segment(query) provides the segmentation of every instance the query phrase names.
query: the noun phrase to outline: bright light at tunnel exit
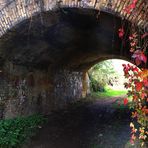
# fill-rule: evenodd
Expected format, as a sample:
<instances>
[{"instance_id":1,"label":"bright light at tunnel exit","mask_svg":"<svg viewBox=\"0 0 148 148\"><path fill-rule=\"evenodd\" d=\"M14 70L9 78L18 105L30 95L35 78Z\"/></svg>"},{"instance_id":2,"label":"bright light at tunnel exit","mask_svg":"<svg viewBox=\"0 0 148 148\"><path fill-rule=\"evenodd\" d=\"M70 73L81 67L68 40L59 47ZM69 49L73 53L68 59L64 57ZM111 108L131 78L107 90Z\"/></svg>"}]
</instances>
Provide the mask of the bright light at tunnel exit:
<instances>
[{"instance_id":1,"label":"bright light at tunnel exit","mask_svg":"<svg viewBox=\"0 0 148 148\"><path fill-rule=\"evenodd\" d=\"M119 77L118 82L119 83L114 83L114 85L110 87L113 89L118 90L126 90L126 87L125 89L124 84L127 80L126 78L125 80L123 68L122 64L128 64L133 65L133 64L127 61L119 59L108 59L110 60L105 60L111 62L115 71Z\"/></svg>"},{"instance_id":2,"label":"bright light at tunnel exit","mask_svg":"<svg viewBox=\"0 0 148 148\"><path fill-rule=\"evenodd\" d=\"M92 67L89 72L91 80L91 86L93 90L98 91L105 90L106 92L110 90L121 91L127 92L127 90L124 86L124 83L128 81L125 77L124 75L123 66L121 65L125 64L129 64L133 66L137 66L129 62L124 60L118 59L109 59L100 62Z\"/></svg>"}]
</instances>

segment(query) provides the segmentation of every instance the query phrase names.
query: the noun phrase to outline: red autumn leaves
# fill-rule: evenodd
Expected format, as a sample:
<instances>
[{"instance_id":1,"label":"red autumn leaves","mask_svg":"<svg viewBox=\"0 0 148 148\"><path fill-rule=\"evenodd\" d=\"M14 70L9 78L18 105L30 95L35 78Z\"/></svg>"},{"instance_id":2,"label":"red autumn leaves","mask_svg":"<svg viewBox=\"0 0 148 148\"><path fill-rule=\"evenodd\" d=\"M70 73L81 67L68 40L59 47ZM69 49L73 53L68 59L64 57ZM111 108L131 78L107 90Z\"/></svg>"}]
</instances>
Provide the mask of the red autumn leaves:
<instances>
[{"instance_id":1,"label":"red autumn leaves","mask_svg":"<svg viewBox=\"0 0 148 148\"><path fill-rule=\"evenodd\" d=\"M139 90L140 92L143 86L143 83L141 82L135 82L135 90L139 92Z\"/></svg>"},{"instance_id":2,"label":"red autumn leaves","mask_svg":"<svg viewBox=\"0 0 148 148\"><path fill-rule=\"evenodd\" d=\"M134 85L135 91L140 92L138 91L142 91L142 89L146 89L144 88L148 87L148 71L147 69L143 69L141 72L136 66L133 66L129 64L125 65L126 64L121 65L123 66L124 74L124 75L127 79L128 77L129 83L125 83L125 87L128 88L130 88L132 86L131 83L133 82Z\"/></svg>"},{"instance_id":3,"label":"red autumn leaves","mask_svg":"<svg viewBox=\"0 0 148 148\"><path fill-rule=\"evenodd\" d=\"M132 122L130 124L131 130L132 128L131 132L131 136L130 143L133 145L136 138L135 134L137 131L137 130Z\"/></svg>"},{"instance_id":4,"label":"red autumn leaves","mask_svg":"<svg viewBox=\"0 0 148 148\"><path fill-rule=\"evenodd\" d=\"M130 51L130 52L134 52L136 49L138 42L138 36L136 32L132 34L129 36L130 48L131 46Z\"/></svg>"},{"instance_id":5,"label":"red autumn leaves","mask_svg":"<svg viewBox=\"0 0 148 148\"><path fill-rule=\"evenodd\" d=\"M130 48L130 52L132 53L132 57L134 60L137 66L141 64L142 62L146 63L147 61L147 56L146 58L145 52L146 48L141 48L141 50L138 46L138 36L136 32L134 33L129 36ZM123 39L125 32L123 26L120 28L119 27L118 34L119 38ZM144 39L147 35L148 37L148 33L144 33L141 37L141 39Z\"/></svg>"},{"instance_id":6,"label":"red autumn leaves","mask_svg":"<svg viewBox=\"0 0 148 148\"><path fill-rule=\"evenodd\" d=\"M147 62L147 58L145 54L144 55L143 51L139 50L137 50L133 53L132 58L136 59L135 60L135 62L137 66L141 64L143 60L144 64L145 63Z\"/></svg>"},{"instance_id":7,"label":"red autumn leaves","mask_svg":"<svg viewBox=\"0 0 148 148\"><path fill-rule=\"evenodd\" d=\"M128 14L130 14L136 6L138 0L132 0L132 1L129 5L124 8L124 11Z\"/></svg>"},{"instance_id":8,"label":"red autumn leaves","mask_svg":"<svg viewBox=\"0 0 148 148\"><path fill-rule=\"evenodd\" d=\"M119 38L121 38L122 39L125 33L123 27L121 28L119 28L118 32Z\"/></svg>"},{"instance_id":9,"label":"red autumn leaves","mask_svg":"<svg viewBox=\"0 0 148 148\"><path fill-rule=\"evenodd\" d=\"M129 36L130 48L131 46L130 51L132 54L133 52L132 58L136 59L135 60L135 62L137 66L141 64L142 62L146 63L147 62L147 58L145 54L144 53L144 49L139 49L138 44L138 36L136 32L135 33Z\"/></svg>"},{"instance_id":10,"label":"red autumn leaves","mask_svg":"<svg viewBox=\"0 0 148 148\"><path fill-rule=\"evenodd\" d=\"M136 134L138 130L138 137L142 142L141 141L141 146L143 145L145 140L146 140L148 133L147 128L144 127L147 127L148 115L148 106L146 105L148 101L148 69L145 69L141 71L135 66L128 64L127 65L123 64L124 74L125 76L128 80L128 82L126 82L126 88L128 88L129 89L128 94L128 96L132 96L132 101L130 104L130 105L134 110L132 113L132 118L135 118L139 124L140 126L136 128L132 122L131 123L130 125L131 129L131 137L130 141L133 145L136 139ZM127 105L128 101L128 98L125 98L124 101L124 105Z\"/></svg>"},{"instance_id":11,"label":"red autumn leaves","mask_svg":"<svg viewBox=\"0 0 148 148\"><path fill-rule=\"evenodd\" d=\"M128 99L126 97L123 101L125 106L126 105L128 104Z\"/></svg>"},{"instance_id":12,"label":"red autumn leaves","mask_svg":"<svg viewBox=\"0 0 148 148\"><path fill-rule=\"evenodd\" d=\"M147 107L148 99L148 69L147 69L140 71L139 70L135 65L135 67L128 64L129 65L123 65L125 78L127 78L129 82L125 83L125 87L129 90L127 95L132 97L132 101L130 106L135 110L132 113L132 118L135 118L139 124L139 128L135 128L134 124L131 121L130 127L132 128L131 133L131 137L130 141L133 145L136 139L136 133L138 130L138 137L141 141L141 146L143 146L146 139L148 135L147 127L148 117L148 105ZM129 36L130 50L131 54L132 52L132 57L137 66L142 64L143 63L147 64L147 57L145 54L148 46L147 42L146 37L148 37L148 32L144 32L142 35L136 33L135 29L131 28L131 35ZM134 11L133 11L136 7L138 0L131 0L133 1L126 6L125 5L124 11L128 14L134 13ZM119 38L125 41L126 38L124 37L125 33L123 26L119 28L118 33ZM128 101L128 97L123 100L124 101L124 105L127 105Z\"/></svg>"}]
</instances>

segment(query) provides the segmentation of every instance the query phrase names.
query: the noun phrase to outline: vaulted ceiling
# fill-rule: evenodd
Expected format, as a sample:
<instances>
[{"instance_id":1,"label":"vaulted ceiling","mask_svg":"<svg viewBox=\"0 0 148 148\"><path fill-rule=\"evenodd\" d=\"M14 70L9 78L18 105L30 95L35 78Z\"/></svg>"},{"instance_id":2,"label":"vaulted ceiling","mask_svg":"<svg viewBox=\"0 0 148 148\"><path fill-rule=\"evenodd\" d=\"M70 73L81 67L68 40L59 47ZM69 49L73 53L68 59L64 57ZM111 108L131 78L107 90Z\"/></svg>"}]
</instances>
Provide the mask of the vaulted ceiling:
<instances>
[{"instance_id":1,"label":"vaulted ceiling","mask_svg":"<svg viewBox=\"0 0 148 148\"><path fill-rule=\"evenodd\" d=\"M79 6L84 7L88 7L96 9L101 11L105 11L109 13L111 13L119 16L123 18L121 19L126 19L137 25L141 27L146 28L148 29L148 0L62 0L61 3L61 5L69 5L70 7L74 7L78 5ZM127 13L126 9L129 8L131 12ZM134 7L133 9L130 8ZM135 3L135 7L134 6Z\"/></svg>"},{"instance_id":2,"label":"vaulted ceiling","mask_svg":"<svg viewBox=\"0 0 148 148\"><path fill-rule=\"evenodd\" d=\"M119 16L123 19L125 19L142 28L144 28L144 30L148 31L148 0L1 0L0 3L0 35L3 35L6 31L12 27L17 23L18 23L22 20L30 17L38 12L43 11L48 11L52 9L66 7L74 8L72 7L79 8L87 8L96 9L102 11L103 11L114 14L114 15Z\"/></svg>"},{"instance_id":3,"label":"vaulted ceiling","mask_svg":"<svg viewBox=\"0 0 148 148\"><path fill-rule=\"evenodd\" d=\"M138 0L133 10L127 14L124 9L127 8L131 5L133 0L59 0L10 0L10 3L4 3L8 0L3 0L3 7L0 12L0 58L6 59L18 64L35 66L40 67L47 66L57 66L62 65L74 68L82 68L88 67L96 62L103 57L123 56L129 57L128 48L124 47L127 50L122 50L123 46L119 37L118 36L118 29L121 27L122 19L129 20L124 22L128 24L129 21L147 31L148 27L148 0Z\"/></svg>"},{"instance_id":4,"label":"vaulted ceiling","mask_svg":"<svg viewBox=\"0 0 148 148\"><path fill-rule=\"evenodd\" d=\"M31 24L29 20L24 20L21 24L17 25L5 34L0 41L0 57L11 61L16 64L39 67L46 67L50 66L55 67L62 67L84 69L100 61L100 58L112 58L115 56L119 58L120 56L129 58L127 57L131 56L127 53L127 50L122 51L121 46L121 41L118 35L118 30L121 25L121 21L119 17L115 17L111 14L101 12L98 19L96 18L97 10L87 9L69 8L65 8L59 11L42 13L42 22L40 18L40 14L33 17Z\"/></svg>"}]
</instances>

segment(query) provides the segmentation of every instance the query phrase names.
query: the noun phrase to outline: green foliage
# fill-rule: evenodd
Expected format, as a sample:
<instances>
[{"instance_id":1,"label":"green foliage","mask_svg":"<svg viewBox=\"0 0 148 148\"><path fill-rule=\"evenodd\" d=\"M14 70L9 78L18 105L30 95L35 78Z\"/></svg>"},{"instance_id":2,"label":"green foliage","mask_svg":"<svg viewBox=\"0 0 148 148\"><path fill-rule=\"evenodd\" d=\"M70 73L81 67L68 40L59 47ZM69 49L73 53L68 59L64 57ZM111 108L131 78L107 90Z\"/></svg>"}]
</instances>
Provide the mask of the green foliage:
<instances>
[{"instance_id":1,"label":"green foliage","mask_svg":"<svg viewBox=\"0 0 148 148\"><path fill-rule=\"evenodd\" d=\"M113 77L117 77L116 71L115 71L113 66L112 61L108 60L104 61L103 61L93 66L89 71L90 83L91 81L90 85L91 83L90 87L91 85L91 90L95 92L99 91L99 89L102 91L104 91L104 87L110 82Z\"/></svg>"},{"instance_id":2,"label":"green foliage","mask_svg":"<svg viewBox=\"0 0 148 148\"><path fill-rule=\"evenodd\" d=\"M100 85L99 82L95 79L92 77L90 77L90 87L92 92L98 92L98 88L101 87L101 83ZM104 87L103 85L102 87Z\"/></svg>"},{"instance_id":3,"label":"green foliage","mask_svg":"<svg viewBox=\"0 0 148 148\"><path fill-rule=\"evenodd\" d=\"M38 127L42 125L46 120L43 116L39 115L31 115L33 116L25 117L19 117L14 119L10 119L2 120L0 122L0 148L19 148L24 143L32 136L36 133Z\"/></svg>"}]
</instances>

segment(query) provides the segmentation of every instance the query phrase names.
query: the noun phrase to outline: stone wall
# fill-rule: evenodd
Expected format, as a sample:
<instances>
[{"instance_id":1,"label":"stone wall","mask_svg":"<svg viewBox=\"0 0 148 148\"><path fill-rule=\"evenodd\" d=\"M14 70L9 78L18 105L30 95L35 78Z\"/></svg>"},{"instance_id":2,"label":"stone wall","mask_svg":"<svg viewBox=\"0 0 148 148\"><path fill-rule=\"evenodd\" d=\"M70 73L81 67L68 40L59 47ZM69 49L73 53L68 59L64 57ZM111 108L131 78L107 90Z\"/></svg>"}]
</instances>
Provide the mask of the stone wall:
<instances>
[{"instance_id":1,"label":"stone wall","mask_svg":"<svg viewBox=\"0 0 148 148\"><path fill-rule=\"evenodd\" d=\"M52 111L61 108L65 107L68 104L76 101L85 96L83 96L84 86L83 88L84 83L83 72L77 72L66 70L58 70L54 71L50 69L43 70L39 70L32 68L21 66L15 65L10 62L5 62L0 68L0 119L5 118L13 118L17 116L25 116L30 115L36 113L48 114Z\"/></svg>"},{"instance_id":2,"label":"stone wall","mask_svg":"<svg viewBox=\"0 0 148 148\"><path fill-rule=\"evenodd\" d=\"M59 104L56 104L56 106L60 107L60 108L64 106L69 103L76 101L81 98L82 98L82 77L83 73L81 72L75 72L67 70L60 70L55 72L55 77L54 81L55 87L54 92L54 96L56 100L55 102Z\"/></svg>"},{"instance_id":3,"label":"stone wall","mask_svg":"<svg viewBox=\"0 0 148 148\"><path fill-rule=\"evenodd\" d=\"M43 12L44 11L48 11L56 9L60 7L80 8L84 8L95 9L100 11L104 11L113 14L117 14L123 18L124 17L128 20L132 21L133 23L136 22L138 26L143 28L147 29L148 27L147 23L145 23L145 18L147 18L147 12L141 10L147 10L147 5L146 0L141 2L143 3L143 7L140 7L140 8L140 12L138 8L138 12L135 12L142 16L137 23L136 16L133 20L133 16L132 14L128 16L124 12L124 8L123 10L119 9L121 8L116 6L119 4L122 5L123 8L126 2L125 0L122 4L122 2L123 0L114 1L108 0L97 0L99 1L91 0L1 0L0 5L0 11L4 6L5 8L1 11L0 18L1 25L3 29L0 30L0 36L5 34L9 29L14 27L15 25L20 23L23 20L31 17L37 13ZM137 8L140 6L138 4ZM7 3L7 7L6 5Z\"/></svg>"},{"instance_id":4,"label":"stone wall","mask_svg":"<svg viewBox=\"0 0 148 148\"><path fill-rule=\"evenodd\" d=\"M82 96L84 98L89 95L90 95L91 91L90 93L90 80L87 72L84 72L83 74L82 81L83 85Z\"/></svg>"},{"instance_id":5,"label":"stone wall","mask_svg":"<svg viewBox=\"0 0 148 148\"><path fill-rule=\"evenodd\" d=\"M46 70L44 71L34 69L21 66L17 66L12 64L13 63L6 62L2 68L1 66L0 75L0 118L12 118L17 116L28 115L40 112L46 114L50 112L53 108L53 104L51 98L53 90L52 80L50 79L49 75L51 75L49 71Z\"/></svg>"}]
</instances>

